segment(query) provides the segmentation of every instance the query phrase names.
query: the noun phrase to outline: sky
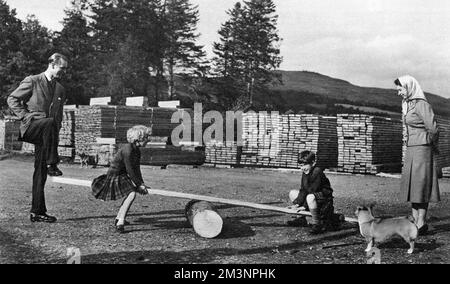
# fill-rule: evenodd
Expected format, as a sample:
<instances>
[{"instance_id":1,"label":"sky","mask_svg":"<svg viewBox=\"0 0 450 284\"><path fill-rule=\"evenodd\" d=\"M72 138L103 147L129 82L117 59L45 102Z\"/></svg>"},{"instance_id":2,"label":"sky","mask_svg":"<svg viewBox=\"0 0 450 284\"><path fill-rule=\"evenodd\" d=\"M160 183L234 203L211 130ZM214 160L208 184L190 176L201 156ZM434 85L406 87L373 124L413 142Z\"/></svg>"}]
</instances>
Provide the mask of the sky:
<instances>
[{"instance_id":1,"label":"sky","mask_svg":"<svg viewBox=\"0 0 450 284\"><path fill-rule=\"evenodd\" d=\"M345 80L359 86L387 88L394 88L393 81L399 76L408 74L413 76L418 80L425 91L450 98L450 1L446 0L274 0L277 7L279 33L282 39L280 52L283 57L282 70L317 72L328 76ZM208 54L212 55L212 43L218 40L218 29L228 19L226 11L233 7L237 0L190 0L194 4L199 5L200 19L198 30L201 34L199 44L204 45ZM61 22L64 16L64 11L70 0L6 0L9 6L16 9L19 18L24 19L27 14L34 14L44 26L56 31L62 29Z\"/></svg>"}]
</instances>

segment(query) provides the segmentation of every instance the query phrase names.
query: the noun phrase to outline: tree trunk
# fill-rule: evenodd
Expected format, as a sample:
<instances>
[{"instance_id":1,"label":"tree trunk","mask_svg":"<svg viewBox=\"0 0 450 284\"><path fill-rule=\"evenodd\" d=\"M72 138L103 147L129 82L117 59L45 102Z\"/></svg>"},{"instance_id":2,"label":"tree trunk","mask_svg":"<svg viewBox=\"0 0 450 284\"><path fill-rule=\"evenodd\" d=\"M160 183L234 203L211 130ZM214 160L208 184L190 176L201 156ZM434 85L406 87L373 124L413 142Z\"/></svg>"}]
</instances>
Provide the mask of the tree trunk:
<instances>
[{"instance_id":1,"label":"tree trunk","mask_svg":"<svg viewBox=\"0 0 450 284\"><path fill-rule=\"evenodd\" d=\"M195 232L200 236L206 238L215 238L221 233L223 225L223 221L221 217L209 202L204 201L192 200L186 205L185 212L186 217L191 225L193 226Z\"/></svg>"}]
</instances>

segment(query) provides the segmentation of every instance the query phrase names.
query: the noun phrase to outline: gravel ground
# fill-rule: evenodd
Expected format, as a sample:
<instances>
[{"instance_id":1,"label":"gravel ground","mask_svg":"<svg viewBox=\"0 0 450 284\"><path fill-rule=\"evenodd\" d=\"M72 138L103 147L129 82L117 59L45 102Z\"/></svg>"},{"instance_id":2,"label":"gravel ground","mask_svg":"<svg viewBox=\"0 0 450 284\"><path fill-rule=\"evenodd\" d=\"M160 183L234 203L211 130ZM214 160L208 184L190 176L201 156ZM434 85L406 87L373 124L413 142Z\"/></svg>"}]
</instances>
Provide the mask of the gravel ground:
<instances>
[{"instance_id":1,"label":"gravel ground","mask_svg":"<svg viewBox=\"0 0 450 284\"><path fill-rule=\"evenodd\" d=\"M66 263L68 247L80 248L82 263L137 263L190 264L194 263L237 264L351 263L360 264L366 263L365 244L355 226L347 224L339 231L311 237L305 228L288 227L285 222L294 217L280 213L218 204L217 208L224 220L224 230L217 239L204 239L196 235L184 216L185 200L154 196L138 197L132 208L128 219L131 223L125 234L116 234L113 224L120 202L100 202L91 197L89 188L47 183L46 194L48 213L57 216L59 220L54 224L31 223L28 218L31 198L32 157L16 157L0 161L0 263ZM299 186L300 173L239 169L174 167L163 170L153 167L142 167L146 183L154 188L220 197L288 207L288 191ZM396 216L409 214L409 205L397 199L398 179L364 176L328 174L335 191L335 205L338 212L352 217L357 205L376 202L375 215L380 216ZM397 237L380 245L383 263L450 263L450 214L450 180L440 180L443 202L431 207L429 218L431 231L428 236L420 237L414 255L407 255L408 245ZM91 179L106 172L106 168L92 169L82 169L77 165L62 164L65 177Z\"/></svg>"}]
</instances>

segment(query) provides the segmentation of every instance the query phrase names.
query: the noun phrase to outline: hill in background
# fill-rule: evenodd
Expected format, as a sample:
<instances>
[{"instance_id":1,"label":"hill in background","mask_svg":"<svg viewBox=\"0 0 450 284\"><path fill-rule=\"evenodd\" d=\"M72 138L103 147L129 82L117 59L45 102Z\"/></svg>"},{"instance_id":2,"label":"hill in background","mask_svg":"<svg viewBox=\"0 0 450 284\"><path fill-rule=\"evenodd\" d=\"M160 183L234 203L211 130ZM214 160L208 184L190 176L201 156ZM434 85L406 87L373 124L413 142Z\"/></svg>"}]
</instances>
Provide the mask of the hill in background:
<instances>
[{"instance_id":1,"label":"hill in background","mask_svg":"<svg viewBox=\"0 0 450 284\"><path fill-rule=\"evenodd\" d=\"M302 110L312 109L319 112L328 106L329 110L334 112L330 105L334 104L337 111L341 112L346 109L358 111L365 113L377 113L394 116L401 113L401 98L397 95L397 91L393 89L372 88L356 86L346 81L326 76L316 73L304 71L280 71L283 79L283 84L272 88L273 95L275 98L279 96L283 102L284 108L289 108L295 111ZM434 94L426 93L427 98L432 105L436 113L441 115L450 116L450 100Z\"/></svg>"},{"instance_id":2,"label":"hill in background","mask_svg":"<svg viewBox=\"0 0 450 284\"><path fill-rule=\"evenodd\" d=\"M278 71L282 74L283 85L273 86L269 92L263 93L258 93L254 95L254 109L260 111L264 110L269 111L275 110L283 113L289 111L296 113L310 113L328 115L334 115L337 113L363 113L394 117L401 117L401 98L397 95L397 91L393 89L388 89L364 87L356 86L344 80L329 77L318 73L303 71ZM182 105L186 107L192 107L193 102L198 101L199 97L193 95L189 88L189 83L179 78L176 83L177 87L177 96L182 101ZM426 93L427 98L432 105L434 110L438 114L450 117L450 100L434 94ZM208 97L202 99L209 102L218 103L220 100L212 92L208 92Z\"/></svg>"}]
</instances>

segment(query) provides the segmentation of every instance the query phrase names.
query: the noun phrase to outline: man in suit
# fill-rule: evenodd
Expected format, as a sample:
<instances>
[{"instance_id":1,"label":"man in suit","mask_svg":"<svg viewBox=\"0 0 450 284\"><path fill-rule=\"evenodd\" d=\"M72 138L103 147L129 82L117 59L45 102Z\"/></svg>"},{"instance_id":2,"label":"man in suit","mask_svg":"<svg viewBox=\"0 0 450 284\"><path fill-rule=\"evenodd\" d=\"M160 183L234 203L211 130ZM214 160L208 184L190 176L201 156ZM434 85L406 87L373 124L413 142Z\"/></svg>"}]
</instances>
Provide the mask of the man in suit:
<instances>
[{"instance_id":1,"label":"man in suit","mask_svg":"<svg viewBox=\"0 0 450 284\"><path fill-rule=\"evenodd\" d=\"M59 176L63 173L58 169L57 165L59 161L58 152L59 133L61 126L63 115L63 108L66 98L64 87L57 81L66 71L68 64L67 58L63 55L56 53L48 59L48 67L46 71L38 75L29 76L24 79L16 90L11 93L7 100L9 107L21 121L20 130L20 138L21 140L35 145L35 157L32 194L32 206L30 218L31 222L44 222L51 223L56 222L56 218L46 214L47 210L45 204L44 188L47 179L47 175L54 176Z\"/></svg>"}]
</instances>

